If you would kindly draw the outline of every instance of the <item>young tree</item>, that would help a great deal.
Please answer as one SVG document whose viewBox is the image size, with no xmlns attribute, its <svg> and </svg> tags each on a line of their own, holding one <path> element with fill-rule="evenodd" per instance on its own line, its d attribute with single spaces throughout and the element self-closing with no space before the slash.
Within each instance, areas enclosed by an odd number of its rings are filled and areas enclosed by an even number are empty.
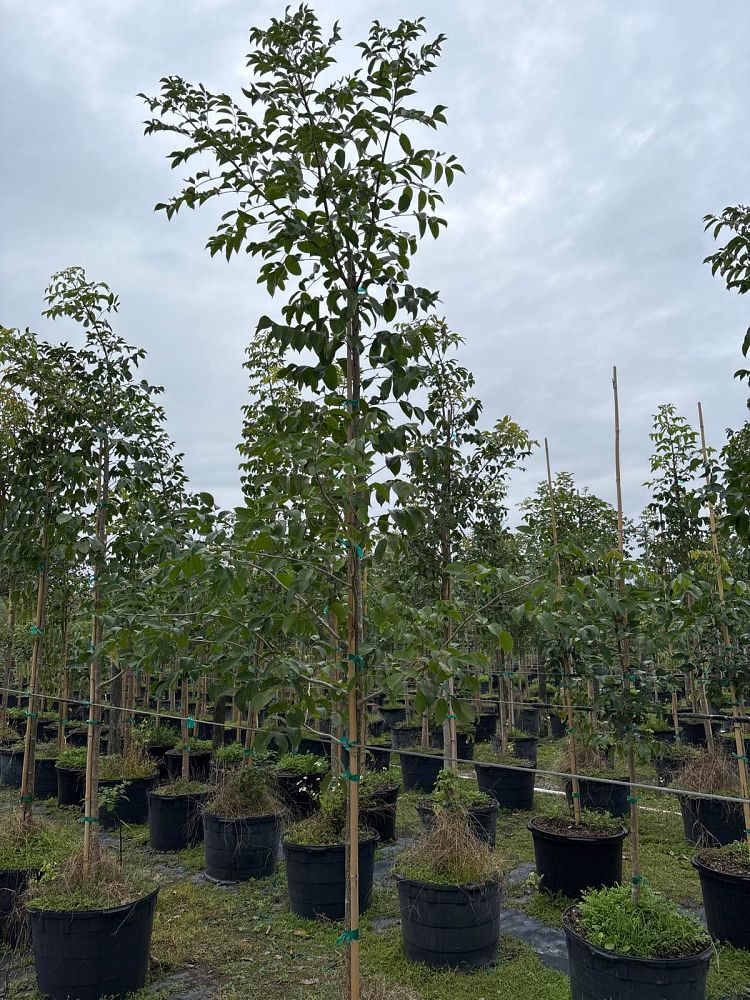
<svg viewBox="0 0 750 1000">
<path fill-rule="evenodd" d="M 258 328 L 285 351 L 310 352 L 313 363 L 287 363 L 286 371 L 301 385 L 323 395 L 328 429 L 327 455 L 339 478 L 322 544 L 330 549 L 322 564 L 328 573 L 331 547 L 343 538 L 346 571 L 345 636 L 352 775 L 359 766 L 357 715 L 366 650 L 363 569 L 372 531 L 370 501 L 377 488 L 390 490 L 372 479 L 376 456 L 404 450 L 406 431 L 393 425 L 383 402 L 403 396 L 416 385 L 410 364 L 424 352 L 420 336 L 406 338 L 378 324 L 392 322 L 400 307 L 413 316 L 434 306 L 438 293 L 410 284 L 408 272 L 420 238 L 429 231 L 436 238 L 445 222 L 437 213 L 441 198 L 435 184 L 451 181 L 461 168 L 454 158 L 413 144 L 417 128 L 435 129 L 445 121 L 443 105 L 428 111 L 411 103 L 417 83 L 435 67 L 444 38 L 423 42 L 424 20 L 402 20 L 392 29 L 374 21 L 367 39 L 359 44 L 362 67 L 335 80 L 330 76 L 341 35 L 337 24 L 326 38 L 312 10 L 305 4 L 251 32 L 247 65 L 252 75 L 243 91 L 248 105 L 171 76 L 163 80 L 160 96 L 145 98 L 152 115 L 145 129 L 150 134 L 164 132 L 180 138 L 181 146 L 171 156 L 173 168 L 198 158 L 201 167 L 163 208 L 170 219 L 183 207 L 193 208 L 220 196 L 234 200 L 208 244 L 211 253 L 230 257 L 242 248 L 261 259 L 259 278 L 271 294 L 295 284 L 281 310 L 283 322 L 262 316 Z M 349 798 L 349 940 L 352 965 L 351 996 L 359 998 L 359 927 L 357 907 L 357 781 L 351 780 Z M 297 483 L 291 499 L 299 505 L 304 484 Z M 339 641 L 336 629 L 327 628 L 335 651 Z"/>
</svg>

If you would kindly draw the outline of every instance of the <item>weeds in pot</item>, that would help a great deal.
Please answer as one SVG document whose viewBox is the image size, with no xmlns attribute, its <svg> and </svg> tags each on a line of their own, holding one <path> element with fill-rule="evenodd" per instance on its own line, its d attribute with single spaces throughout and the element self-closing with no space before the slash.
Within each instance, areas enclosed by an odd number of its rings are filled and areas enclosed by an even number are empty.
<svg viewBox="0 0 750 1000">
<path fill-rule="evenodd" d="M 466 810 L 440 808 L 436 813 L 434 821 L 425 833 L 414 845 L 403 852 L 394 866 L 395 873 L 411 880 L 446 885 L 470 885 L 491 881 L 503 881 L 503 863 L 487 844 L 478 839 L 471 826 Z"/>
<path fill-rule="evenodd" d="M 84 875 L 83 857 L 81 853 L 70 856 L 53 872 L 49 872 L 37 883 L 30 888 L 28 895 L 29 905 L 35 909 L 55 911 L 84 911 L 110 908 L 135 902 L 156 888 L 154 882 L 143 872 L 123 869 L 116 857 L 103 851 L 93 861 L 90 874 Z"/>
<path fill-rule="evenodd" d="M 689 791 L 734 795 L 739 794 L 739 782 L 736 769 L 730 757 L 719 748 L 715 747 L 701 752 L 694 756 L 675 777 L 676 787 Z"/>
<path fill-rule="evenodd" d="M 238 742 L 234 742 L 220 747 L 214 752 L 214 760 L 216 764 L 239 764 L 243 762 L 244 758 L 244 745 Z"/>
<path fill-rule="evenodd" d="M 476 782 L 461 778 L 457 773 L 447 770 L 442 770 L 437 777 L 435 788 L 425 800 L 438 809 L 449 809 L 463 811 L 492 804 L 494 800 L 478 788 Z"/>
<path fill-rule="evenodd" d="M 674 903 L 643 885 L 638 903 L 632 900 L 630 886 L 618 886 L 586 892 L 572 914 L 572 926 L 592 944 L 611 952 L 647 959 L 662 959 L 692 956 L 701 952 L 710 944 L 710 938 L 706 930 L 694 919 L 680 913 Z"/>
<path fill-rule="evenodd" d="M 279 815 L 283 810 L 275 793 L 272 775 L 267 769 L 249 765 L 231 773 L 219 787 L 215 794 L 205 805 L 205 811 L 225 819 L 241 819 L 264 816 Z"/>
<path fill-rule="evenodd" d="M 330 779 L 320 795 L 320 810 L 308 818 L 294 824 L 286 831 L 284 839 L 289 843 L 300 846 L 336 846 L 345 843 L 347 834 L 347 784 L 345 779 L 337 776 Z M 367 833 L 366 829 L 360 824 L 360 832 Z"/>
<path fill-rule="evenodd" d="M 17 811 L 0 812 L 0 871 L 19 870 L 45 871 L 53 865 L 72 850 L 76 842 L 75 832 L 66 826 L 51 823 L 36 816 L 24 822 Z"/>
<path fill-rule="evenodd" d="M 279 772 L 305 777 L 327 773 L 329 766 L 328 759 L 310 753 L 287 753 L 280 757 L 276 766 Z"/>
<path fill-rule="evenodd" d="M 166 797 L 175 797 L 204 794 L 214 790 L 207 784 L 182 778 L 180 778 L 166 784 L 159 786 L 156 790 L 158 795 Z"/>
<path fill-rule="evenodd" d="M 158 725 L 154 719 L 145 719 L 133 727 L 133 735 L 136 746 L 145 749 L 164 746 L 170 748 L 175 746 L 179 738 L 177 732 L 171 727 Z"/>
<path fill-rule="evenodd" d="M 68 769 L 81 770 L 85 769 L 87 751 L 85 747 L 67 748 L 59 752 L 57 759 L 57 766 L 62 769 Z"/>
<path fill-rule="evenodd" d="M 124 754 L 115 754 L 103 755 L 99 762 L 99 780 L 118 780 L 129 781 L 154 777 L 157 772 L 154 761 L 135 748 L 131 752 Z M 84 767 L 85 765 L 85 748 L 84 750 Z"/>
<path fill-rule="evenodd" d="M 737 841 L 728 845 L 717 848 L 704 848 L 696 852 L 696 858 L 712 870 L 741 877 L 750 877 L 750 858 L 746 841 Z"/>
</svg>

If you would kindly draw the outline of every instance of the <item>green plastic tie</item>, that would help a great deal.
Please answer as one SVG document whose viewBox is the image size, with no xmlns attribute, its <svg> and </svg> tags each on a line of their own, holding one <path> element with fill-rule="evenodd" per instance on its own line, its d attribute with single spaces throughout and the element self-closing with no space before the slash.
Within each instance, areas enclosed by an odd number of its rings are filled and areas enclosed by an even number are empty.
<svg viewBox="0 0 750 1000">
<path fill-rule="evenodd" d="M 357 294 L 361 295 L 366 293 L 366 289 L 362 286 L 358 286 L 357 290 Z"/>
<path fill-rule="evenodd" d="M 80 822 L 89 823 L 97 823 L 101 821 L 98 816 L 94 817 L 88 816 L 84 816 L 80 818 Z"/>
<path fill-rule="evenodd" d="M 253 748 L 243 748 L 243 757 L 251 757 L 255 756 L 255 752 Z"/>
<path fill-rule="evenodd" d="M 329 613 L 329 606 L 327 603 L 323 608 L 323 612 L 321 612 L 325 615 L 328 615 Z"/>
<path fill-rule="evenodd" d="M 344 404 L 347 408 L 351 407 L 354 411 L 359 409 L 359 400 L 349 398 L 351 399 L 346 399 Z"/>
<path fill-rule="evenodd" d="M 99 509 L 107 509 L 108 507 L 108 502 L 106 501 L 98 501 L 96 505 L 98 510 Z"/>
<path fill-rule="evenodd" d="M 644 876 L 638 875 L 633 875 L 631 878 L 631 883 L 634 885 L 638 885 L 645 882 Z"/>
<path fill-rule="evenodd" d="M 749 758 L 745 755 L 739 755 L 734 752 L 731 752 L 731 756 L 736 759 L 739 760 L 745 761 L 747 763 Z"/>
<path fill-rule="evenodd" d="M 626 675 L 628 680 L 634 684 L 637 680 L 637 675 L 635 674 L 629 674 L 627 675 Z"/>
<path fill-rule="evenodd" d="M 449 714 L 446 716 L 446 720 L 454 720 L 458 717 L 454 714 Z"/>
<path fill-rule="evenodd" d="M 351 740 L 345 735 L 340 738 L 339 742 L 343 748 L 349 751 L 354 747 L 359 747 L 361 744 L 356 740 Z"/>
<path fill-rule="evenodd" d="M 100 720 L 92 719 L 86 719 L 88 720 L 84 720 L 86 725 L 88 725 L 93 726 L 101 724 Z"/>
<path fill-rule="evenodd" d="M 190 715 L 186 719 L 187 728 L 189 732 L 193 731 L 195 727 L 195 721 Z"/>
<path fill-rule="evenodd" d="M 137 720 L 134 716 L 131 716 L 127 718 L 126 717 L 125 722 L 128 724 L 135 724 Z"/>
<path fill-rule="evenodd" d="M 639 801 L 641 800 L 642 796 L 637 796 L 639 795 L 634 796 L 628 795 L 626 798 L 627 802 L 631 804 L 635 804 Z"/>
<path fill-rule="evenodd" d="M 43 634 L 44 626 L 32 625 L 30 631 L 32 635 L 39 635 Z"/>
<path fill-rule="evenodd" d="M 33 795 L 19 796 L 19 801 L 22 803 L 33 803 L 34 799 Z"/>
<path fill-rule="evenodd" d="M 41 562 L 42 563 L 39 563 L 37 567 L 37 571 L 38 575 L 42 575 L 44 573 L 45 567 L 45 563 Z"/>
<path fill-rule="evenodd" d="M 747 835 L 748 834 L 750 834 L 750 829 L 746 828 L 745 828 L 743 832 Z"/>
<path fill-rule="evenodd" d="M 357 666 L 361 666 L 363 663 L 363 655 L 356 653 L 347 654 L 347 659 L 354 663 L 356 667 Z"/>
<path fill-rule="evenodd" d="M 579 792 L 571 792 L 571 798 L 578 799 L 582 798 L 581 797 L 581 793 Z"/>
<path fill-rule="evenodd" d="M 345 930 L 340 934 L 336 940 L 336 945 L 340 946 L 348 942 L 357 941 L 360 939 L 360 933 L 358 929 L 354 930 Z"/>
<path fill-rule="evenodd" d="M 348 781 L 355 782 L 359 782 L 363 776 L 360 774 L 354 774 L 347 770 L 342 772 L 342 778 Z"/>
</svg>

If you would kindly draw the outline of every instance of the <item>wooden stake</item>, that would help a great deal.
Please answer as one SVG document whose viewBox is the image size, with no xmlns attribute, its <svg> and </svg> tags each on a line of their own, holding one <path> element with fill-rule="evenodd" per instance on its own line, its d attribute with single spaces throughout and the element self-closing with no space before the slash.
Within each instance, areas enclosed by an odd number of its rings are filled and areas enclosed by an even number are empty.
<svg viewBox="0 0 750 1000">
<path fill-rule="evenodd" d="M 629 797 L 630 807 L 631 841 L 632 893 L 633 902 L 638 904 L 641 894 L 641 873 L 637 797 L 635 785 L 637 780 L 634 742 L 631 734 L 628 749 Z M 617 506 L 618 549 L 623 560 L 625 552 L 624 539 L 624 523 L 621 478 L 620 447 L 620 423 L 617 369 L 613 367 L 612 383 L 613 387 L 615 428 L 615 459 Z M 629 636 L 626 631 L 623 635 L 620 645 L 620 653 L 623 678 L 623 687 L 626 692 L 629 688 Z M 619 589 L 622 596 L 625 592 L 624 569 L 621 565 L 619 576 Z"/>
<path fill-rule="evenodd" d="M 189 699 L 188 682 L 187 678 L 183 678 L 181 688 L 182 715 L 181 726 L 181 734 L 183 745 L 181 760 L 181 777 L 188 782 L 190 774 L 190 752 L 188 748 L 190 744 L 190 733 L 187 720 L 187 707 L 189 703 Z"/>
<path fill-rule="evenodd" d="M 735 682 L 733 680 L 730 686 L 735 743 L 735 753 L 737 757 L 741 795 L 743 799 L 743 813 L 747 846 L 750 853 L 750 805 L 748 791 L 748 773 L 743 726 L 740 720 L 742 708 L 738 701 Z M 720 604 L 723 608 L 725 604 L 724 584 L 714 508 L 712 502 L 708 500 L 709 524 L 712 550 L 715 566 L 717 588 Z M 708 465 L 708 458 L 702 406 L 699 401 L 698 410 L 702 452 L 707 480 L 709 472 Z M 731 647 L 731 638 L 727 623 L 722 621 L 721 631 L 723 644 L 727 647 Z"/>
<path fill-rule="evenodd" d="M 570 678 L 571 674 L 569 658 L 566 650 L 563 655 L 563 669 L 564 699 L 566 711 L 571 770 L 572 774 L 571 785 L 574 819 L 576 823 L 580 823 L 581 819 L 580 793 L 577 758 L 577 744 L 575 730 L 574 712 L 570 687 Z M 548 442 L 546 436 L 544 440 L 546 463 L 548 491 L 549 496 L 552 537 L 556 555 L 557 587 L 558 598 L 562 596 L 562 580 L 561 565 L 559 556 L 555 502 Z"/>
</svg>

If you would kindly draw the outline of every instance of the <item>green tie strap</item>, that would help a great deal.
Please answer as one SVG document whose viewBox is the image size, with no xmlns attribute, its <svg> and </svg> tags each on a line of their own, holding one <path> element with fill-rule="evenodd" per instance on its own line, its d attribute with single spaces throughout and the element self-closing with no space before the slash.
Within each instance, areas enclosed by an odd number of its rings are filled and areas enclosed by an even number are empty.
<svg viewBox="0 0 750 1000">
<path fill-rule="evenodd" d="M 355 782 L 359 782 L 363 776 L 360 774 L 354 774 L 347 770 L 342 772 L 342 778 L 348 781 Z"/>
<path fill-rule="evenodd" d="M 360 938 L 359 928 L 355 930 L 345 930 L 340 934 L 336 940 L 336 945 L 340 946 L 348 942 L 358 941 Z"/>
</svg>

